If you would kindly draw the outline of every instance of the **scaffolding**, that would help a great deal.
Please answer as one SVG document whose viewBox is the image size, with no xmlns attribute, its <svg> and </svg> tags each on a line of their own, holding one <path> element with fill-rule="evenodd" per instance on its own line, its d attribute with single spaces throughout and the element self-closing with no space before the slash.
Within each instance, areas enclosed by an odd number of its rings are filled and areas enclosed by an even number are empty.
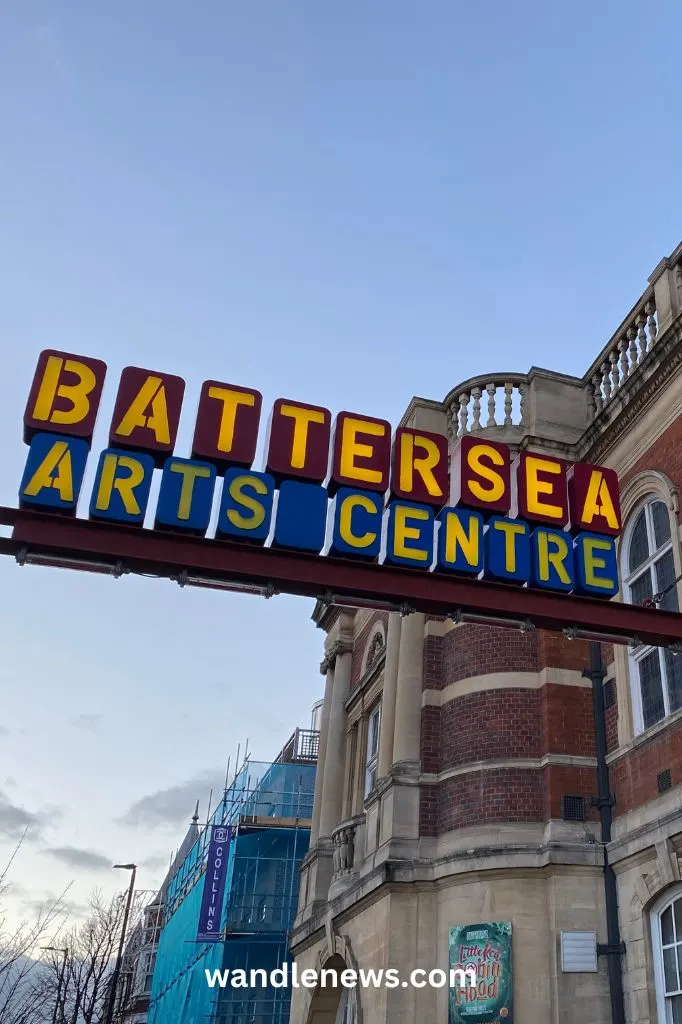
<svg viewBox="0 0 682 1024">
<path fill-rule="evenodd" d="M 290 962 L 287 938 L 296 910 L 300 863 L 307 852 L 312 811 L 318 736 L 309 730 L 297 730 L 274 762 L 244 761 L 208 821 L 166 885 L 163 903 L 163 917 L 153 976 L 148 1021 L 152 1024 L 287 1024 L 291 993 L 286 989 L 211 989 L 206 981 L 205 970 L 264 969 L 270 971 Z M 205 943 L 196 939 L 211 828 L 218 825 L 230 826 L 232 830 L 219 942 Z"/>
</svg>

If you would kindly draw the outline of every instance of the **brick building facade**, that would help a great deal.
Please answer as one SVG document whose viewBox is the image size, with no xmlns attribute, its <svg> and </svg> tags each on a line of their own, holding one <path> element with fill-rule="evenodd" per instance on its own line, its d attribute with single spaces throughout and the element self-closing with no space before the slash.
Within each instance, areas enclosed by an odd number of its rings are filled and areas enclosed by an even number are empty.
<svg viewBox="0 0 682 1024">
<path fill-rule="evenodd" d="M 313 617 L 326 634 L 323 670 L 326 686 L 311 849 L 304 863 L 292 949 L 300 966 L 397 967 L 406 978 L 413 967 L 448 969 L 448 930 L 457 925 L 491 921 L 512 922 L 515 1020 L 537 1024 L 606 1024 L 611 1018 L 606 960 L 599 956 L 597 971 L 564 972 L 561 960 L 561 932 L 588 932 L 606 943 L 602 848 L 598 813 L 589 799 L 597 794 L 594 725 L 587 641 L 557 634 L 318 604 Z M 611 466 L 620 476 L 624 530 L 619 540 L 620 600 L 635 603 L 668 588 L 662 606 L 679 609 L 677 578 L 682 572 L 679 490 L 682 483 L 682 245 L 656 268 L 646 290 L 582 379 L 534 368 L 527 374 L 491 374 L 462 383 L 441 402 L 414 398 L 402 424 L 440 432 L 453 444 L 467 431 L 493 438 L 513 447 Z M 620 929 L 626 947 L 622 960 L 628 1024 L 671 1024 L 682 1017 L 682 657 L 650 647 L 603 644 L 608 761 L 615 800 L 613 838 L 607 854 L 617 873 Z M 353 993 L 296 991 L 292 1009 L 292 1024 L 418 1024 L 449 1021 L 447 989 L 364 989 Z"/>
</svg>

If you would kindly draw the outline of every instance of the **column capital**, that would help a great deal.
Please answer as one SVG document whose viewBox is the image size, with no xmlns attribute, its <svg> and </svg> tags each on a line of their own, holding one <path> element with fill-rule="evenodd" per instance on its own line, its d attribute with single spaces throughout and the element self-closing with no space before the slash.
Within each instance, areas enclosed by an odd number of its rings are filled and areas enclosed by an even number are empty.
<svg viewBox="0 0 682 1024">
<path fill-rule="evenodd" d="M 330 647 L 320 665 L 320 672 L 324 675 L 329 669 L 334 667 L 337 657 L 353 652 L 354 648 L 352 641 L 340 639 L 334 642 Z"/>
</svg>

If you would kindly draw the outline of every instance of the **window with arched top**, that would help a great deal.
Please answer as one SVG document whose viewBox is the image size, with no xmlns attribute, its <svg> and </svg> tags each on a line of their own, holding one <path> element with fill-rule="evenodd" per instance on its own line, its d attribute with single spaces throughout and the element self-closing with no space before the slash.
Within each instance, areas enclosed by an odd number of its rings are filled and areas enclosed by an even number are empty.
<svg viewBox="0 0 682 1024">
<path fill-rule="evenodd" d="M 623 565 L 624 597 L 629 603 L 641 605 L 646 599 L 665 592 L 659 606 L 667 610 L 679 611 L 677 588 L 674 584 L 676 576 L 671 517 L 667 504 L 654 495 L 645 500 L 633 513 L 625 533 L 622 551 Z M 641 732 L 682 707 L 682 658 L 663 648 L 643 646 L 634 650 L 631 656 L 631 677 L 633 688 L 633 707 L 636 731 Z"/>
<path fill-rule="evenodd" d="M 651 927 L 656 995 L 659 1024 L 682 1024 L 682 890 L 678 887 L 656 904 L 651 913 Z"/>
</svg>

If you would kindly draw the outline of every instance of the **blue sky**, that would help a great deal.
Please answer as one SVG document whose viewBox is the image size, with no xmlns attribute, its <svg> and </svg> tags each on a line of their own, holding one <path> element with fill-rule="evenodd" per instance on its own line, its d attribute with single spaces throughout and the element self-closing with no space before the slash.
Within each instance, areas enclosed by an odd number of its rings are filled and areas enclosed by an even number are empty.
<svg viewBox="0 0 682 1024">
<path fill-rule="evenodd" d="M 0 502 L 14 505 L 25 456 L 20 423 L 37 355 L 45 346 L 103 358 L 111 369 L 93 448 L 103 448 L 120 369 L 130 363 L 181 374 L 188 382 L 179 451 L 187 444 L 201 381 L 214 377 L 261 389 L 266 409 L 279 396 L 386 417 L 396 423 L 413 394 L 437 399 L 472 374 L 542 365 L 581 376 L 645 286 L 648 274 L 682 237 L 679 190 L 682 151 L 677 74 L 682 11 L 677 2 L 490 2 L 375 0 L 261 2 L 158 0 L 60 4 L 23 0 L 0 11 L 0 356 L 2 363 Z M 180 840 L 193 807 L 248 735 L 254 757 L 271 757 L 321 693 L 321 635 L 310 621 L 311 603 L 282 597 L 272 601 L 187 591 L 153 580 L 108 580 L 7 564 L 0 565 L 0 684 L 3 694 L 0 743 L 0 856 L 25 820 L 33 827 L 16 867 L 16 913 L 77 877 L 69 898 L 80 903 L 91 886 L 111 886 L 106 860 L 137 860 L 144 888 L 157 885 L 168 853 Z"/>
</svg>

